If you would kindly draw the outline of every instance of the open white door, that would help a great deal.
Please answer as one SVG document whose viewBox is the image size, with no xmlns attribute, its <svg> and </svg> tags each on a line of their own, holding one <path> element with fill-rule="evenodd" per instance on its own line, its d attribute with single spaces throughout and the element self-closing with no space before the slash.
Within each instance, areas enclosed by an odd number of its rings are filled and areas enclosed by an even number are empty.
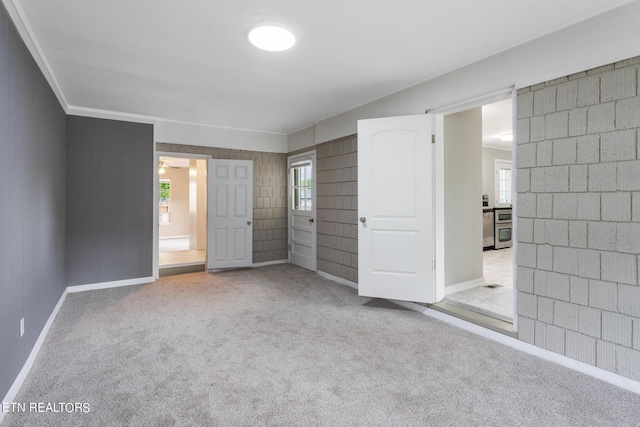
<svg viewBox="0 0 640 427">
<path fill-rule="evenodd" d="M 290 263 L 315 272 L 317 267 L 316 246 L 316 190 L 316 170 L 315 151 L 288 158 L 289 175 L 289 187 L 288 191 L 289 199 L 289 257 Z"/>
<path fill-rule="evenodd" d="M 358 285 L 359 295 L 372 297 L 430 303 L 436 302 L 434 273 L 433 206 L 433 180 L 432 115 L 427 115 L 410 116 L 365 120 L 358 121 L 358 208 L 360 220 L 358 238 Z"/>
<path fill-rule="evenodd" d="M 214 269 L 247 267 L 252 265 L 252 246 L 253 182 L 253 162 L 249 160 L 210 159 L 208 166 L 208 178 L 207 193 L 208 215 L 207 240 L 208 244 L 207 259 L 207 269 Z"/>
</svg>

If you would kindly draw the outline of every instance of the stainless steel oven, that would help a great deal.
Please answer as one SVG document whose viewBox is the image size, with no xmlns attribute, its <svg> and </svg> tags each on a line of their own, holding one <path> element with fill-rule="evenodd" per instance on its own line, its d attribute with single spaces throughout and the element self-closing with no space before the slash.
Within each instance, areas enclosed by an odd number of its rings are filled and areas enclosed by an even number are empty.
<svg viewBox="0 0 640 427">
<path fill-rule="evenodd" d="M 494 241 L 495 249 L 507 248 L 512 246 L 512 208 L 495 208 L 494 212 L 495 226 Z"/>
</svg>

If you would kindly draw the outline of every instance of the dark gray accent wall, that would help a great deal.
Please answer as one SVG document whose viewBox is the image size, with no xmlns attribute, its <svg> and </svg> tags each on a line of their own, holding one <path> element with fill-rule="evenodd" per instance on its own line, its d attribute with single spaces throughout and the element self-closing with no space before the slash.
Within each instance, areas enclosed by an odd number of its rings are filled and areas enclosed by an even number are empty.
<svg viewBox="0 0 640 427">
<path fill-rule="evenodd" d="M 68 285 L 73 286 L 148 277 L 153 275 L 153 132 L 152 125 L 82 117 L 68 116 L 67 121 L 67 191 L 69 195 L 67 202 L 67 253 Z"/>
<path fill-rule="evenodd" d="M 4 397 L 23 366 L 45 324 L 66 287 L 65 256 L 65 114 L 57 99 L 15 29 L 4 7 L 0 5 L 0 172 L 3 182 L 0 203 L 2 215 L 0 222 L 0 397 Z M 25 335 L 21 338 L 19 334 L 20 318 L 25 318 Z"/>
<path fill-rule="evenodd" d="M 253 160 L 254 169 L 253 208 L 253 262 L 258 263 L 284 260 L 288 258 L 287 241 L 288 230 L 287 221 L 287 154 L 242 150 L 162 143 L 157 143 L 156 150 L 163 152 L 169 152 L 207 155 L 214 159 L 224 159 Z"/>
</svg>

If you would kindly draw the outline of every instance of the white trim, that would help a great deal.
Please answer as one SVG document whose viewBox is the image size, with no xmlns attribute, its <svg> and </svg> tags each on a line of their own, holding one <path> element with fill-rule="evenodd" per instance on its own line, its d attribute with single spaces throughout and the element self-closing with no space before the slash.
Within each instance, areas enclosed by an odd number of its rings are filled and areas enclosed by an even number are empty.
<svg viewBox="0 0 640 427">
<path fill-rule="evenodd" d="M 495 150 L 512 152 L 514 150 L 512 149 L 488 145 L 485 145 L 483 142 L 482 147 L 484 148 L 491 149 Z"/>
<path fill-rule="evenodd" d="M 631 379 L 576 360 L 525 342 L 509 336 L 463 320 L 453 316 L 410 302 L 391 300 L 393 302 L 404 307 L 450 324 L 483 337 L 546 360 L 585 374 L 598 379 L 635 393 L 640 395 L 640 382 Z"/>
<path fill-rule="evenodd" d="M 54 321 L 68 293 L 68 289 L 65 289 L 41 331 L 27 359 L 18 375 L 2 401 L 3 402 L 13 402 L 24 382 L 31 368 Z M 6 413 L 0 410 L 0 422 L 1 424 Z"/>
<path fill-rule="evenodd" d="M 517 207 L 517 152 L 518 150 L 516 136 L 517 132 L 513 132 L 514 136 L 512 143 L 512 168 L 515 164 L 515 173 L 512 172 L 512 213 L 517 213 L 512 216 L 512 258 L 513 284 L 513 312 L 512 316 L 513 320 L 513 330 L 518 333 L 518 318 L 517 281 L 518 267 L 517 263 L 518 257 L 518 235 L 517 231 L 518 227 Z M 512 129 L 517 129 L 517 91 L 514 89 L 512 96 Z"/>
<path fill-rule="evenodd" d="M 450 286 L 445 287 L 445 295 L 449 295 L 454 293 L 459 292 L 479 286 L 487 282 L 484 277 L 480 278 L 465 282 L 463 282 Z"/>
<path fill-rule="evenodd" d="M 77 116 L 121 121 L 139 123 L 156 125 L 161 119 L 157 117 L 135 114 L 98 109 L 74 106 L 70 105 L 67 109 L 67 114 L 73 116 Z"/>
<path fill-rule="evenodd" d="M 427 113 L 432 113 L 442 115 L 449 115 L 484 105 L 513 98 L 513 92 L 515 92 L 515 87 L 512 85 L 507 88 L 496 91 L 483 95 L 475 97 L 451 104 L 444 105 L 444 106 L 428 110 Z"/>
<path fill-rule="evenodd" d="M 396 300 L 389 300 L 398 305 L 452 325 L 467 331 L 523 352 L 536 356 L 540 358 L 560 365 L 575 371 L 580 372 L 640 395 L 640 382 L 631 379 L 576 360 L 550 351 L 509 336 L 466 321 L 439 311 L 431 309 L 415 303 Z M 344 285 L 357 289 L 357 284 L 318 270 L 318 275 Z"/>
<path fill-rule="evenodd" d="M 317 274 L 322 277 L 350 287 L 357 290 L 358 288 L 358 284 L 356 283 L 328 273 L 319 270 L 318 269 Z"/>
<path fill-rule="evenodd" d="M 152 276 L 146 277 L 106 282 L 91 284 L 68 286 L 67 289 L 67 293 L 74 293 L 95 290 L 128 286 L 150 283 L 156 281 L 156 277 Z"/>
<path fill-rule="evenodd" d="M 183 239 L 191 237 L 188 235 L 178 235 L 176 236 L 170 236 L 160 237 L 157 239 L 162 240 L 179 239 Z"/>
</svg>

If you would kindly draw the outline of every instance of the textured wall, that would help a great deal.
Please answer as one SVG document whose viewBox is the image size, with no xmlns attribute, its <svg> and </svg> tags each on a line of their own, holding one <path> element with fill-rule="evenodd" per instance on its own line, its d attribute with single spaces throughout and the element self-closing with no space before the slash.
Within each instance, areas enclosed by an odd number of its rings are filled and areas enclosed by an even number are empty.
<svg viewBox="0 0 640 427">
<path fill-rule="evenodd" d="M 357 186 L 357 136 L 354 135 L 319 145 L 317 149 L 317 246 L 318 270 L 346 279 L 357 283 L 358 275 L 357 269 L 358 265 Z"/>
<path fill-rule="evenodd" d="M 241 150 L 161 143 L 156 143 L 156 151 L 207 155 L 217 159 L 253 160 L 254 168 L 253 211 L 253 262 L 258 263 L 272 261 L 284 260 L 288 258 L 287 244 L 288 240 L 287 211 L 287 185 L 286 181 L 287 171 L 287 155 L 283 154 Z"/>
<path fill-rule="evenodd" d="M 519 90 L 517 98 L 517 120 L 518 311 L 519 339 L 636 380 L 640 380 L 640 284 L 638 274 L 640 239 L 640 154 L 638 148 L 640 128 L 639 57 Z"/>
<path fill-rule="evenodd" d="M 65 114 L 54 94 L 21 40 L 4 8 L 0 4 L 0 169 L 3 179 L 1 200 L 2 214 L 0 227 L 0 397 L 4 397 L 24 364 L 46 322 L 66 287 L 65 246 Z M 25 317 L 25 335 L 21 338 L 19 334 L 19 321 Z"/>
<path fill-rule="evenodd" d="M 153 181 L 153 125 L 73 116 L 67 116 L 67 123 L 67 217 L 67 252 L 68 284 L 71 286 L 149 277 L 153 275 L 153 193 L 155 187 Z"/>
</svg>

